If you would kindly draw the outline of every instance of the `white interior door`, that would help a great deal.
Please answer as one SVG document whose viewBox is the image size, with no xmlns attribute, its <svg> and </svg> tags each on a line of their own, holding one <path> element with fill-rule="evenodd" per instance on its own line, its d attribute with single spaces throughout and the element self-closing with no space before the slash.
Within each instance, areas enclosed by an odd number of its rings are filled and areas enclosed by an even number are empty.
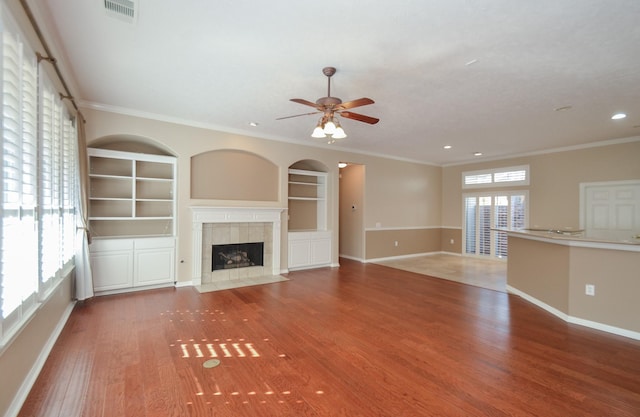
<svg viewBox="0 0 640 417">
<path fill-rule="evenodd" d="M 629 240 L 634 236 L 640 234 L 640 182 L 628 182 L 620 183 L 609 183 L 585 184 L 581 187 L 583 205 L 582 209 L 583 217 L 583 223 L 581 227 L 585 229 L 585 233 L 587 237 L 617 240 Z"/>
</svg>

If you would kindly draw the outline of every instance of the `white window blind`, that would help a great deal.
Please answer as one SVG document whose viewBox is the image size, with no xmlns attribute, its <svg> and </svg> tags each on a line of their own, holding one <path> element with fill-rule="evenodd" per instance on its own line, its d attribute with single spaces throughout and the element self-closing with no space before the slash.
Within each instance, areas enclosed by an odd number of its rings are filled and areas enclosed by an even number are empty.
<svg viewBox="0 0 640 417">
<path fill-rule="evenodd" d="M 74 255 L 76 199 L 77 133 L 68 113 L 52 83 L 39 68 L 35 53 L 29 48 L 9 15 L 2 9 L 0 16 L 0 27 L 2 36 L 0 60 L 2 80 L 0 84 L 2 99 L 0 150 L 3 178 L 0 199 L 1 210 L 0 236 L 0 349 L 7 344 L 61 279 L 64 268 L 72 264 Z"/>
<path fill-rule="evenodd" d="M 3 184 L 2 203 L 2 230 L 0 244 L 2 260 L 1 289 L 0 305 L 1 309 L 0 336 L 5 334 L 24 318 L 37 302 L 38 282 L 38 255 L 36 219 L 37 177 L 37 138 L 36 133 L 37 113 L 37 63 L 34 55 L 18 38 L 3 27 L 2 38 L 2 157 Z"/>
<path fill-rule="evenodd" d="M 527 207 L 526 200 L 528 192 L 524 192 L 511 192 L 496 194 L 468 195 L 464 196 L 464 242 L 463 246 L 466 254 L 490 256 L 498 258 L 506 258 L 508 254 L 508 241 L 506 232 L 494 229 L 519 229 L 527 227 Z"/>
<path fill-rule="evenodd" d="M 466 172 L 462 172 L 462 184 L 463 188 L 499 187 L 521 185 L 529 185 L 529 165 L 524 166 L 501 168 L 487 170 Z"/>
</svg>

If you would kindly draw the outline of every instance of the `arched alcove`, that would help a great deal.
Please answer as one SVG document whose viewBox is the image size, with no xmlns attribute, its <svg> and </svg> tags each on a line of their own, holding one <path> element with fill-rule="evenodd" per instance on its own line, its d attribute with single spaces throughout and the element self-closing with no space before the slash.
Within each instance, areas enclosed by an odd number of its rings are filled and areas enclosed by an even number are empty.
<svg viewBox="0 0 640 417">
<path fill-rule="evenodd" d="M 312 171 L 321 172 L 328 172 L 328 167 L 320 161 L 308 159 L 300 160 L 290 165 L 289 169 L 296 169 Z"/>
<path fill-rule="evenodd" d="M 92 141 L 88 146 L 92 148 L 108 149 L 113 150 L 138 153 L 158 155 L 177 156 L 169 148 L 150 138 L 141 136 L 122 134 L 124 135 L 112 135 L 103 137 Z"/>
<path fill-rule="evenodd" d="M 274 163 L 256 154 L 240 150 L 226 149 L 224 150 L 214 150 L 198 154 L 191 157 L 191 199 L 198 199 L 236 200 L 249 201 L 279 201 L 279 169 Z"/>
</svg>

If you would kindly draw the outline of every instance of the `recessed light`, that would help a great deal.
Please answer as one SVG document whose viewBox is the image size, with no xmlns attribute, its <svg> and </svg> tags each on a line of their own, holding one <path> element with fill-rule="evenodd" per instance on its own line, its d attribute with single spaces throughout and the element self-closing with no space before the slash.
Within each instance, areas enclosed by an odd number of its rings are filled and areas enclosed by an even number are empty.
<svg viewBox="0 0 640 417">
<path fill-rule="evenodd" d="M 622 113 L 616 113 L 610 118 L 613 120 L 617 120 L 626 118 L 626 114 Z"/>
<path fill-rule="evenodd" d="M 445 149 L 450 149 L 453 147 L 450 145 L 446 145 L 442 147 Z"/>
<path fill-rule="evenodd" d="M 473 59 L 465 63 L 465 66 L 470 66 L 478 62 L 478 59 Z"/>
<path fill-rule="evenodd" d="M 560 111 L 564 111 L 569 110 L 573 107 L 569 105 L 568 106 L 564 106 L 556 108 L 553 110 L 558 112 Z"/>
<path fill-rule="evenodd" d="M 255 127 L 259 125 L 259 123 L 255 122 L 250 122 L 249 125 L 253 127 Z"/>
<path fill-rule="evenodd" d="M 348 164 L 343 162 L 339 162 L 338 165 L 339 168 L 345 168 Z"/>
<path fill-rule="evenodd" d="M 473 155 L 476 156 L 481 156 L 484 154 L 481 152 L 474 152 Z"/>
</svg>

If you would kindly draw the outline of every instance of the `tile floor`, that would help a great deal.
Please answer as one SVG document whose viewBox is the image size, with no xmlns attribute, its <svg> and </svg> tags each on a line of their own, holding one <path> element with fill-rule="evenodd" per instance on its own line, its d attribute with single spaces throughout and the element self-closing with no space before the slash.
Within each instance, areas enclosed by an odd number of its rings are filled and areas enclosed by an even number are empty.
<svg viewBox="0 0 640 417">
<path fill-rule="evenodd" d="M 438 253 L 413 257 L 377 262 L 377 264 L 413 272 L 481 287 L 506 293 L 507 262 L 502 260 L 486 259 L 448 254 L 442 254 Z"/>
</svg>

